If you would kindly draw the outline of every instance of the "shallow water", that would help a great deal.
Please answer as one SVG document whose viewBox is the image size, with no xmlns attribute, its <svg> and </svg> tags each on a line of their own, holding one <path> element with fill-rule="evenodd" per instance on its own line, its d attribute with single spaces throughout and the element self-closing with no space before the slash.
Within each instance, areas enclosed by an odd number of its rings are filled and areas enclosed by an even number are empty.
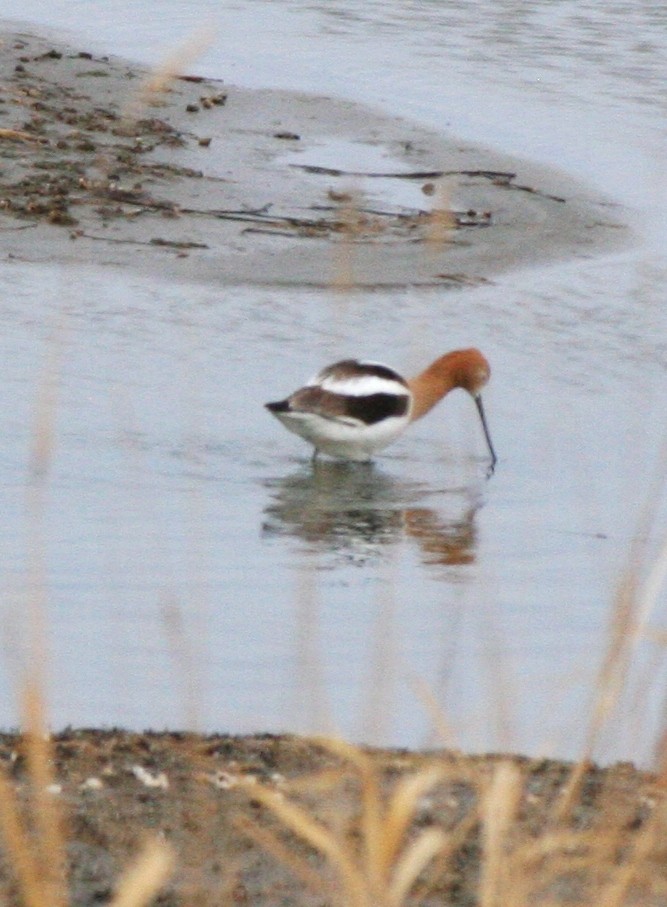
<svg viewBox="0 0 667 907">
<path fill-rule="evenodd" d="M 358 739 L 420 746 L 442 736 L 469 750 L 510 749 L 575 756 L 581 751 L 616 586 L 626 569 L 645 499 L 651 497 L 658 511 L 646 545 L 652 554 L 665 524 L 665 502 L 651 489 L 663 448 L 667 353 L 664 302 L 664 11 L 643 4 L 461 3 L 238 3 L 226 5 L 162 0 L 158 17 L 127 3 L 28 2 L 23 18 L 75 31 L 97 47 L 151 62 L 182 39 L 194 20 L 215 23 L 219 35 L 196 69 L 243 84 L 292 87 L 367 101 L 479 142 L 563 168 L 620 201 L 640 240 L 624 254 L 505 275 L 493 284 L 444 294 L 441 289 L 356 293 L 177 285 L 101 268 L 78 269 L 0 263 L 5 292 L 0 312 L 2 455 L 5 675 L 0 674 L 0 724 L 14 724 L 24 611 L 43 593 L 48 609 L 50 707 L 54 723 L 191 726 L 230 731 L 340 729 Z M 409 374 L 449 347 L 480 345 L 495 369 L 485 402 L 500 463 L 489 481 L 475 409 L 464 395 L 454 395 L 368 468 L 325 463 L 312 470 L 306 448 L 265 413 L 261 404 L 289 392 L 322 365 L 346 354 L 377 358 Z M 596 751 L 601 758 L 650 759 L 666 686 L 660 646 L 646 640 L 639 647 L 624 710 Z M 51 467 L 42 483 L 28 480 L 37 438 Z M 652 623 L 661 628 L 662 593 Z M 41 405 L 50 388 L 56 404 Z"/>
</svg>

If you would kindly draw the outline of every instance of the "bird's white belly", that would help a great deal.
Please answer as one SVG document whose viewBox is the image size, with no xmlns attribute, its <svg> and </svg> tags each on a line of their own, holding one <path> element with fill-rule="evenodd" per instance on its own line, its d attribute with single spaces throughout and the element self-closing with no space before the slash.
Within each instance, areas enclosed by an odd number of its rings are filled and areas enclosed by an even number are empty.
<svg viewBox="0 0 667 907">
<path fill-rule="evenodd" d="M 320 451 L 335 457 L 359 461 L 366 461 L 377 451 L 388 445 L 402 433 L 409 421 L 407 416 L 385 418 L 379 422 L 368 425 L 361 423 L 356 420 L 328 419 L 316 414 L 308 413 L 286 412 L 276 414 L 285 427 L 311 443 Z"/>
</svg>

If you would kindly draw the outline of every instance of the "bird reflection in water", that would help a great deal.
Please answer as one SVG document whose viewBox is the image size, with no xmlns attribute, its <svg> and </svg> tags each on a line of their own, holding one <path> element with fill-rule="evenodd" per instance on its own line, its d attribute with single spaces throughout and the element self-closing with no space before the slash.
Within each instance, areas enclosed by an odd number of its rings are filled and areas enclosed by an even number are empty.
<svg viewBox="0 0 667 907">
<path fill-rule="evenodd" d="M 424 564 L 449 566 L 470 564 L 475 561 L 477 536 L 474 517 L 481 504 L 476 488 L 457 487 L 441 495 L 442 506 L 435 510 L 420 503 L 434 490 L 421 484 L 396 479 L 370 463 L 359 464 L 333 460 L 323 460 L 269 484 L 275 500 L 265 508 L 264 533 L 292 536 L 306 542 L 313 550 L 324 550 L 350 562 L 361 564 L 387 556 L 396 545 L 408 538 L 417 541 Z"/>
</svg>

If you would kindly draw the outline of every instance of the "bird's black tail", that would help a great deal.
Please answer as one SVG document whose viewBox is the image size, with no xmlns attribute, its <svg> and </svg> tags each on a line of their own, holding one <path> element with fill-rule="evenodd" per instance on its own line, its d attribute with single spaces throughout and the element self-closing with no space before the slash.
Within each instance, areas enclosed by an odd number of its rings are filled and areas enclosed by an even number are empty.
<svg viewBox="0 0 667 907">
<path fill-rule="evenodd" d="M 287 412 L 290 408 L 289 403 L 287 399 L 281 401 L 273 402 L 266 403 L 265 406 L 270 412 L 275 413 Z"/>
</svg>

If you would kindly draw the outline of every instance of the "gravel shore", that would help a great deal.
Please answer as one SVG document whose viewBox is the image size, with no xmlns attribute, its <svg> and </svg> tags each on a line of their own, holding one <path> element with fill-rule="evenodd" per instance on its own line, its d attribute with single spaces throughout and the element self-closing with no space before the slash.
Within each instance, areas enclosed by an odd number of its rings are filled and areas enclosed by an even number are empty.
<svg viewBox="0 0 667 907">
<path fill-rule="evenodd" d="M 266 802 L 297 806 L 349 852 L 351 863 L 364 878 L 371 813 L 377 808 L 383 834 L 393 825 L 390 804 L 401 803 L 411 817 L 396 844 L 397 858 L 424 832 L 440 834 L 442 848 L 420 873 L 409 903 L 425 905 L 478 905 L 494 856 L 493 832 L 501 832 L 504 875 L 493 882 L 509 904 L 663 904 L 667 902 L 667 868 L 664 830 L 667 825 L 665 783 L 624 763 L 605 769 L 589 766 L 579 775 L 571 763 L 506 756 L 471 756 L 449 751 L 422 753 L 392 750 L 352 751 L 289 735 L 232 736 L 87 730 L 60 732 L 53 740 L 51 797 L 62 817 L 71 905 L 99 905 L 110 901 L 120 876 L 150 835 L 171 844 L 175 856 L 174 871 L 155 903 L 165 905 L 255 904 L 260 905 L 318 905 L 347 903 L 344 875 L 333 859 L 292 831 Z M 28 813 L 35 796 L 25 741 L 13 735 L 0 735 L 0 762 Z M 20 904 L 13 872 L 4 859 L 0 863 L 0 895 L 4 904 Z M 399 790 L 406 782 L 415 784 L 413 801 Z M 624 889 L 622 901 L 605 900 L 619 886 Z"/>
</svg>

